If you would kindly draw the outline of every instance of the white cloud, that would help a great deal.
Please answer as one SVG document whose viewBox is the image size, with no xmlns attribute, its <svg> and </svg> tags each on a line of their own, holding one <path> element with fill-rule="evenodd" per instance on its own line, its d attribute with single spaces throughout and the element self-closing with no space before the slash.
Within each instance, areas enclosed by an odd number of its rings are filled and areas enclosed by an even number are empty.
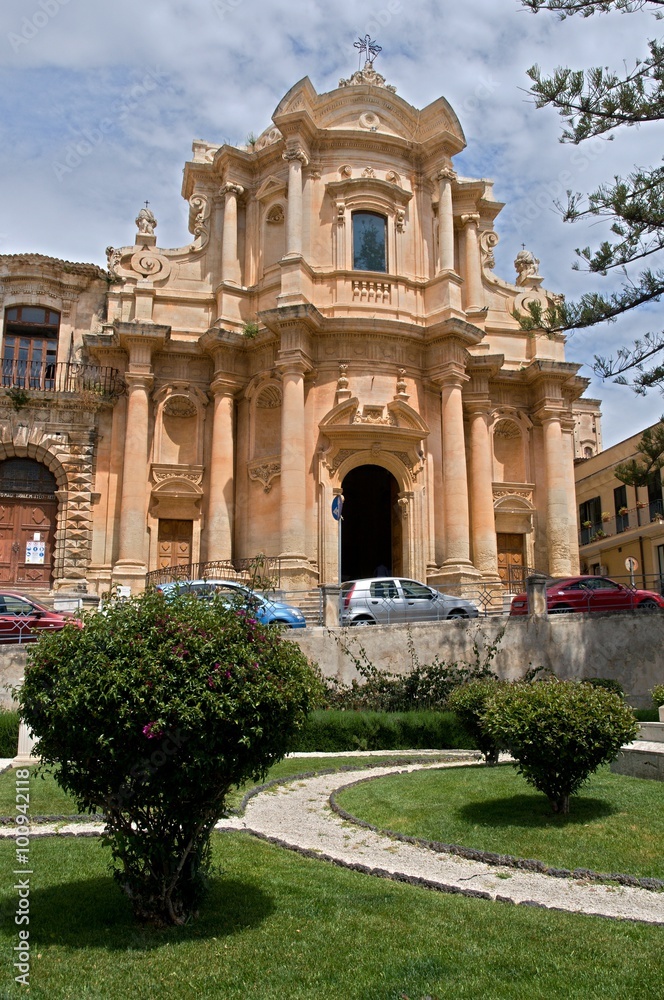
<svg viewBox="0 0 664 1000">
<path fill-rule="evenodd" d="M 526 68 L 537 62 L 549 73 L 555 66 L 621 65 L 644 54 L 646 37 L 656 34 L 656 22 L 645 13 L 557 21 L 552 15 L 525 13 L 516 0 L 371 0 L 339 0 L 332 6 L 303 0 L 169 0 L 140 4 L 127 0 L 102 5 L 78 0 L 4 0 L 0 58 L 0 164 L 5 180 L 0 252 L 33 251 L 105 264 L 104 248 L 130 239 L 137 207 L 147 198 L 159 220 L 159 238 L 164 245 L 178 245 L 187 241 L 184 206 L 179 195 L 181 170 L 194 138 L 236 142 L 265 128 L 279 99 L 299 79 L 308 74 L 319 92 L 331 89 L 358 66 L 355 38 L 368 32 L 384 47 L 377 64 L 402 97 L 421 108 L 443 94 L 458 113 L 470 146 L 457 160 L 460 173 L 493 177 L 496 197 L 507 203 L 498 221 L 497 273 L 511 278 L 513 258 L 523 241 L 541 260 L 547 286 L 575 296 L 600 281 L 571 271 L 575 247 L 595 243 L 602 228 L 563 225 L 550 203 L 568 188 L 585 191 L 638 164 L 656 163 L 660 156 L 655 126 L 626 130 L 610 143 L 598 142 L 589 150 L 559 144 L 559 118 L 550 110 L 536 111 L 527 93 Z M 658 417 L 662 398 L 634 399 L 627 390 L 592 385 L 591 392 L 604 397 L 605 440 L 618 440 Z M 574 335 L 567 356 L 588 363 L 594 353 L 612 353 L 595 345 L 619 343 L 617 330 Z M 630 329 L 641 330 L 646 319 L 633 316 Z"/>
</svg>

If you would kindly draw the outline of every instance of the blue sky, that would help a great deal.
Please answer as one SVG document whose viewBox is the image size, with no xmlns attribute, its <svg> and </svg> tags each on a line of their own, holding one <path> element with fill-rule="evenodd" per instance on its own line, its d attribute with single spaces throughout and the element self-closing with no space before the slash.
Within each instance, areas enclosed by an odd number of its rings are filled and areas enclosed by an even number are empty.
<svg viewBox="0 0 664 1000">
<path fill-rule="evenodd" d="M 536 111 L 527 93 L 527 68 L 537 62 L 548 72 L 558 66 L 621 65 L 645 54 L 645 39 L 656 35 L 658 24 L 646 12 L 561 21 L 549 14 L 530 15 L 516 0 L 338 0 L 333 5 L 296 0 L 118 0 L 3 0 L 0 27 L 0 160 L 5 192 L 0 219 L 0 253 L 30 251 L 105 265 L 105 246 L 126 244 L 133 236 L 136 211 L 147 198 L 158 220 L 158 243 L 174 247 L 188 242 L 186 204 L 180 197 L 181 171 L 194 139 L 239 142 L 266 127 L 281 96 L 306 74 L 319 92 L 332 89 L 357 67 L 356 38 L 368 32 L 383 48 L 376 65 L 404 99 L 421 108 L 443 94 L 456 109 L 469 146 L 455 161 L 460 174 L 493 178 L 495 196 L 507 204 L 498 219 L 497 274 L 513 280 L 513 259 L 523 242 L 538 256 L 547 287 L 573 297 L 605 286 L 601 279 L 572 271 L 575 247 L 593 244 L 606 234 L 603 225 L 563 225 L 552 203 L 569 188 L 585 191 L 635 166 L 658 162 L 657 124 L 616 134 L 615 141 L 575 147 L 558 143 L 559 121 L 553 110 Z M 603 399 L 604 444 L 609 446 L 654 421 L 664 410 L 664 402 L 657 392 L 641 400 L 626 389 L 594 381 L 589 392 Z M 615 326 L 572 335 L 567 358 L 584 363 L 583 376 L 594 354 L 610 354 L 623 338 L 657 328 L 658 305 Z"/>
</svg>

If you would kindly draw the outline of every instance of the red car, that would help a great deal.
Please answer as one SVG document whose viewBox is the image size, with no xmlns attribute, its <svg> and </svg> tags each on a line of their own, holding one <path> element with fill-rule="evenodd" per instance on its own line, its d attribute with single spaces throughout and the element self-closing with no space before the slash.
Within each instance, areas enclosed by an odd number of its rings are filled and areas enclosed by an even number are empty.
<svg viewBox="0 0 664 1000">
<path fill-rule="evenodd" d="M 547 606 L 549 614 L 571 612 L 607 612 L 629 610 L 643 610 L 654 611 L 664 608 L 664 598 L 655 592 L 629 588 L 606 577 L 596 576 L 580 576 L 567 578 L 551 579 L 547 580 Z M 511 602 L 510 616 L 528 615 L 527 595 L 523 593 L 515 596 Z"/>
<path fill-rule="evenodd" d="M 40 631 L 50 631 L 62 629 L 67 623 L 75 622 L 80 628 L 81 622 L 73 615 L 53 611 L 35 601 L 20 594 L 11 592 L 0 592 L 0 644 L 33 642 L 38 639 Z"/>
</svg>

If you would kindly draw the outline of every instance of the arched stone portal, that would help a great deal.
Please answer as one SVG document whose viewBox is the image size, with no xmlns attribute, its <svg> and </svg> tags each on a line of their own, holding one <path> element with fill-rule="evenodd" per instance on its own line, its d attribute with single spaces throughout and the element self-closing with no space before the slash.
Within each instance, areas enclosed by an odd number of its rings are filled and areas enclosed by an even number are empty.
<svg viewBox="0 0 664 1000">
<path fill-rule="evenodd" d="M 342 531 L 342 563 L 341 574 L 343 580 L 402 573 L 402 528 L 398 502 L 399 488 L 396 478 L 386 469 L 378 465 L 366 464 L 353 469 L 343 478 L 342 491 L 344 497 Z"/>
<path fill-rule="evenodd" d="M 35 588 L 49 588 L 52 578 L 58 502 L 56 496 L 57 483 L 54 475 L 41 463 L 33 459 L 14 457 L 0 462 L 0 583 L 11 586 L 29 586 Z"/>
</svg>

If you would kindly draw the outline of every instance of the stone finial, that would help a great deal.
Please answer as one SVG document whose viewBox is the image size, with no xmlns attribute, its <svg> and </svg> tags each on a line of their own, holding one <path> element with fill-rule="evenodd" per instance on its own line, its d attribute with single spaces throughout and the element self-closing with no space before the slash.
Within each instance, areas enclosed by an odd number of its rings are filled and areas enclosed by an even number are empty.
<svg viewBox="0 0 664 1000">
<path fill-rule="evenodd" d="M 135 221 L 137 228 L 139 234 L 153 236 L 157 223 L 155 216 L 149 208 L 149 202 L 145 201 L 145 206 L 139 212 Z"/>
<path fill-rule="evenodd" d="M 336 402 L 337 404 L 351 398 L 351 393 L 349 389 L 349 381 L 347 376 L 348 364 L 341 362 L 339 364 L 339 373 L 337 382 L 336 397 Z"/>
<path fill-rule="evenodd" d="M 406 371 L 404 368 L 399 368 L 397 372 L 396 390 L 395 399 L 400 399 L 407 402 L 410 397 L 407 392 Z"/>
<path fill-rule="evenodd" d="M 540 262 L 531 251 L 526 250 L 524 245 L 523 248 L 517 255 L 515 259 L 514 264 L 517 274 L 516 285 L 523 285 L 531 282 L 532 278 L 541 280 L 539 273 L 539 266 Z"/>
</svg>

